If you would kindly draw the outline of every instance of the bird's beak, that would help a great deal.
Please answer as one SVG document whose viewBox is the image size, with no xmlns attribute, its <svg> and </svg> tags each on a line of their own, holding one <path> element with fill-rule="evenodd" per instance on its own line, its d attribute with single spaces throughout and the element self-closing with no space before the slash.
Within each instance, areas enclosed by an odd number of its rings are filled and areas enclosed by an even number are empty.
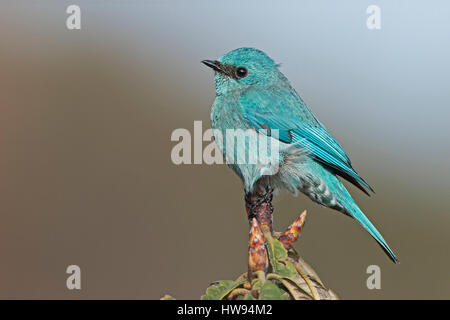
<svg viewBox="0 0 450 320">
<path fill-rule="evenodd" d="M 202 63 L 216 71 L 219 72 L 223 73 L 225 71 L 222 69 L 222 65 L 219 61 L 215 60 L 203 60 Z"/>
</svg>

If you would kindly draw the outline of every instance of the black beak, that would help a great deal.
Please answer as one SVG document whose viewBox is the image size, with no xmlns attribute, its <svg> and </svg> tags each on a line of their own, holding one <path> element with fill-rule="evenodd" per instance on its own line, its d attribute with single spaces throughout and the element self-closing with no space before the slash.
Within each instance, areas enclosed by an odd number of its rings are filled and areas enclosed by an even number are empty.
<svg viewBox="0 0 450 320">
<path fill-rule="evenodd" d="M 223 72 L 222 65 L 219 61 L 215 60 L 203 60 L 202 63 L 209 67 L 218 72 Z"/>
</svg>

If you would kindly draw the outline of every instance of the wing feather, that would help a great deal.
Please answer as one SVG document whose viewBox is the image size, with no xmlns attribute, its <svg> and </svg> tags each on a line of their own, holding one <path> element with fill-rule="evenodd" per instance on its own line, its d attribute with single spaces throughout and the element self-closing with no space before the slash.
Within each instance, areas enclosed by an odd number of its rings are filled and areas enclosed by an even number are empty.
<svg viewBox="0 0 450 320">
<path fill-rule="evenodd" d="M 273 135 L 275 129 L 278 135 L 274 137 L 285 143 L 292 144 L 306 151 L 316 160 L 322 163 L 335 171 L 335 173 L 348 180 L 367 194 L 367 192 L 362 186 L 367 188 L 373 192 L 373 190 L 353 169 L 349 158 L 341 146 L 331 135 L 326 129 L 312 114 L 300 98 L 294 99 L 288 90 L 279 89 L 271 93 L 267 90 L 254 89 L 250 89 L 242 96 L 240 101 L 245 117 L 256 130 Z"/>
</svg>

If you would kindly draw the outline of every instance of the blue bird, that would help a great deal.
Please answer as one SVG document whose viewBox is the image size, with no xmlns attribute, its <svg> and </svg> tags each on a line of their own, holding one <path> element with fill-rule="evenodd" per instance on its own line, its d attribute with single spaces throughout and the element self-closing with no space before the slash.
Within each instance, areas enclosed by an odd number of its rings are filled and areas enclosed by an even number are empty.
<svg viewBox="0 0 450 320">
<path fill-rule="evenodd" d="M 369 195 L 368 190 L 373 191 L 371 187 L 354 171 L 349 158 L 340 145 L 331 135 L 324 126 L 311 112 L 284 75 L 280 72 L 276 63 L 262 51 L 252 48 L 239 48 L 224 55 L 217 60 L 204 60 L 203 63 L 215 71 L 216 96 L 211 112 L 211 122 L 216 141 L 228 164 L 242 179 L 246 194 L 252 194 L 259 190 L 270 188 L 276 192 L 287 190 L 296 194 L 299 190 L 320 205 L 339 211 L 353 218 L 361 224 L 380 245 L 395 264 L 399 261 L 380 233 L 359 208 L 337 176 L 344 178 Z M 267 163 L 247 163 L 243 161 L 228 161 L 239 158 L 236 148 L 248 148 L 248 154 L 259 154 L 254 145 L 247 142 L 229 148 L 228 129 L 239 129 L 252 132 L 257 136 L 264 136 L 279 143 L 278 162 L 276 170 L 271 174 L 267 174 Z M 245 139 L 238 134 L 233 138 Z"/>
</svg>

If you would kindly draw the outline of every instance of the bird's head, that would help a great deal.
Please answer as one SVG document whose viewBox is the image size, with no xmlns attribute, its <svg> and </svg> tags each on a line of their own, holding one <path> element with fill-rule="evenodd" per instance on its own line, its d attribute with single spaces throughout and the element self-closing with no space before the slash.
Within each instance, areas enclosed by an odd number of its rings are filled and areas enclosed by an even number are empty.
<svg viewBox="0 0 450 320">
<path fill-rule="evenodd" d="M 244 90 L 249 87 L 266 87 L 284 78 L 284 77 L 278 69 L 278 65 L 267 55 L 262 51 L 252 48 L 239 48 L 225 54 L 217 60 L 203 60 L 202 63 L 215 70 L 216 93 L 223 93 L 229 91 L 240 90 Z"/>
</svg>

